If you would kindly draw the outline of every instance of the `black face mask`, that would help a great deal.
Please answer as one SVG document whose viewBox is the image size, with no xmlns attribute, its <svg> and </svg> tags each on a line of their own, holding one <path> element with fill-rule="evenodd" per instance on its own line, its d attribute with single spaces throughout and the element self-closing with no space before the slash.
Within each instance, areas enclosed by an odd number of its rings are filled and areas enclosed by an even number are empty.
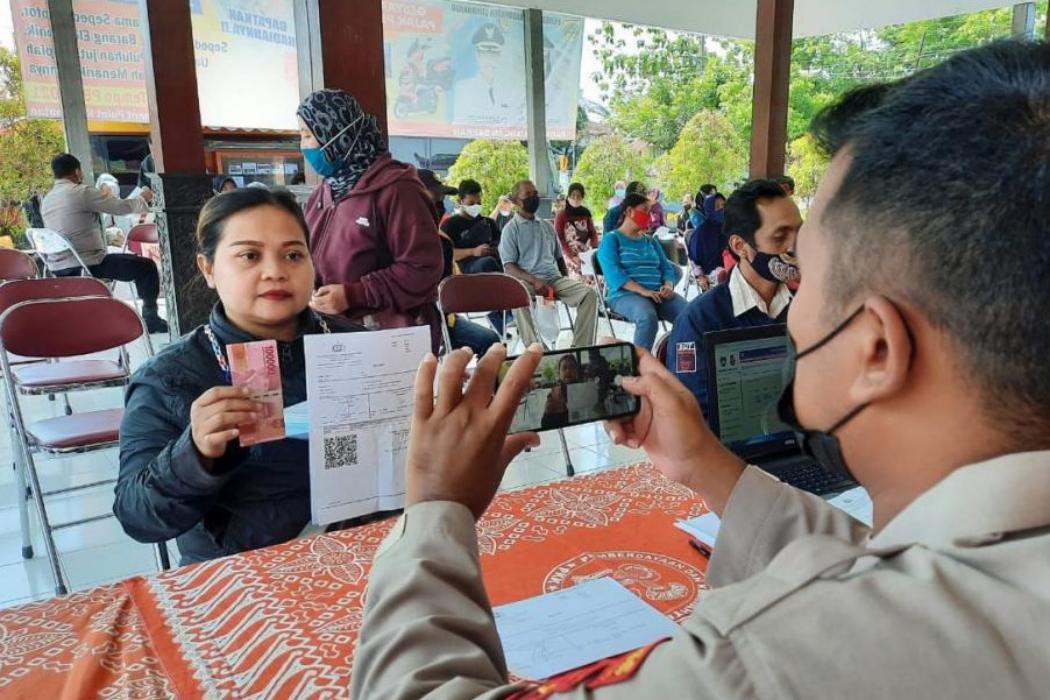
<svg viewBox="0 0 1050 700">
<path fill-rule="evenodd" d="M 845 425 L 869 405 L 865 403 L 855 408 L 825 431 L 807 429 L 799 423 L 794 406 L 793 394 L 796 365 L 797 361 L 825 346 L 853 322 L 865 310 L 863 305 L 822 339 L 808 349 L 799 353 L 790 334 L 787 334 L 788 344 L 788 355 L 784 370 L 785 385 L 777 406 L 777 413 L 780 420 L 794 431 L 803 453 L 809 456 L 826 471 L 835 476 L 855 481 L 842 453 L 840 442 L 833 434 Z"/>
<path fill-rule="evenodd" d="M 756 250 L 755 258 L 750 263 L 756 272 L 766 280 L 776 283 L 785 283 L 800 280 L 799 268 L 793 253 L 779 254 L 769 254 Z"/>
<path fill-rule="evenodd" d="M 537 195 L 532 195 L 522 200 L 520 205 L 522 210 L 529 214 L 535 214 L 539 207 L 540 203 L 540 197 Z"/>
</svg>

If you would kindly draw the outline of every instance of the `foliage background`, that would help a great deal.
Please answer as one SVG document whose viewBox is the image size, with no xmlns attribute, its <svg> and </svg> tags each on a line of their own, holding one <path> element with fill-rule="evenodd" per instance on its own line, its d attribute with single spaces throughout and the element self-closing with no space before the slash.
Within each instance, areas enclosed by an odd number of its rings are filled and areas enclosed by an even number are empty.
<svg viewBox="0 0 1050 700">
<path fill-rule="evenodd" d="M 482 205 L 486 215 L 497 203 L 500 195 L 508 193 L 516 182 L 529 177 L 528 156 L 525 146 L 516 141 L 475 140 L 466 146 L 448 172 L 446 183 L 457 188 L 460 181 L 468 178 L 477 180 L 482 188 Z"/>
</svg>

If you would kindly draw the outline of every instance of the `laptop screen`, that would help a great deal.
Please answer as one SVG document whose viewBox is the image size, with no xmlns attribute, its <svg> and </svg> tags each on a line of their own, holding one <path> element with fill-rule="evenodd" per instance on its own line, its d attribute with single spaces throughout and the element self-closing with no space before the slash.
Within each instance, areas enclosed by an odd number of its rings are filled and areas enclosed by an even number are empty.
<svg viewBox="0 0 1050 700">
<path fill-rule="evenodd" d="M 712 426 L 724 444 L 742 456 L 751 457 L 797 447 L 793 432 L 776 417 L 776 405 L 783 388 L 783 370 L 787 357 L 788 343 L 783 325 L 715 332 L 704 336 L 708 354 L 709 410 Z"/>
</svg>

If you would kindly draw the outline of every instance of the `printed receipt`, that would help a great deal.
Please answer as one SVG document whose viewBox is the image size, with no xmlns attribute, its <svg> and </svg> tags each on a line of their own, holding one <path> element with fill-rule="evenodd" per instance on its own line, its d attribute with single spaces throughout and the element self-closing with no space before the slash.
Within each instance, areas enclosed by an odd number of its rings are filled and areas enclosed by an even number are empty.
<svg viewBox="0 0 1050 700">
<path fill-rule="evenodd" d="M 313 522 L 320 526 L 378 511 L 404 507 L 404 475 L 416 372 L 425 354 L 430 351 L 430 331 L 426 326 L 371 332 L 308 335 L 304 337 L 310 429 L 309 435 L 310 477 Z"/>
</svg>

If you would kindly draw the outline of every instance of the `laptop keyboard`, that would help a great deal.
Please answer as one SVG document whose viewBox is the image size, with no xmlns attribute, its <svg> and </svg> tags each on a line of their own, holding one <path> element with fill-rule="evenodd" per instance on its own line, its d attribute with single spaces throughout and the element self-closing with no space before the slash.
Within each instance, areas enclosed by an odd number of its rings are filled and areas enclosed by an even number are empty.
<svg viewBox="0 0 1050 700">
<path fill-rule="evenodd" d="M 783 481 L 796 487 L 820 496 L 847 490 L 857 485 L 854 481 L 834 476 L 813 462 L 804 462 L 777 471 L 777 477 Z"/>
</svg>

